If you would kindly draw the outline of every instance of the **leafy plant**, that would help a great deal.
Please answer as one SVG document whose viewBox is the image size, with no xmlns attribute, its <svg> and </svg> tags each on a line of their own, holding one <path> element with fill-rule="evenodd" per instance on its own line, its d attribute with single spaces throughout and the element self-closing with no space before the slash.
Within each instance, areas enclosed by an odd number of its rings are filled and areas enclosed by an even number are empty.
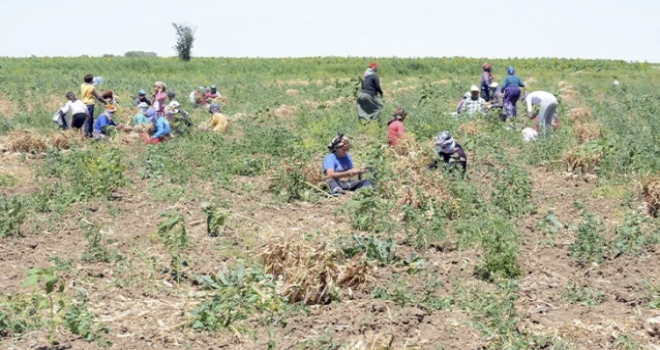
<svg viewBox="0 0 660 350">
<path fill-rule="evenodd" d="M 25 209 L 21 201 L 18 197 L 12 197 L 8 199 L 0 197 L 0 238 L 12 236 L 20 233 L 20 225 L 25 221 L 26 217 Z"/>
<path fill-rule="evenodd" d="M 575 304 L 583 306 L 595 306 L 601 304 L 606 301 L 607 297 L 603 292 L 594 290 L 581 286 L 574 281 L 569 281 L 569 282 L 561 296 L 563 299 L 572 304 Z"/>
<path fill-rule="evenodd" d="M 346 208 L 349 212 L 352 227 L 358 230 L 372 232 L 376 233 L 381 232 L 387 232 L 391 230 L 393 225 L 389 222 L 389 203 L 380 198 L 375 191 L 367 188 L 356 193 L 351 201 L 347 204 Z"/>
<path fill-rule="evenodd" d="M 225 223 L 227 216 L 226 214 L 219 211 L 209 202 L 205 202 L 201 204 L 202 210 L 207 217 L 206 224 L 207 222 L 207 233 L 209 236 L 216 237 L 220 235 L 221 228 Z"/>
<path fill-rule="evenodd" d="M 183 268 L 187 266 L 187 262 L 181 254 L 181 250 L 187 247 L 188 243 L 188 237 L 185 225 L 185 219 L 181 214 L 177 213 L 166 212 L 159 215 L 166 219 L 158 224 L 158 234 L 171 255 L 170 268 L 170 272 L 174 280 L 178 283 L 181 281 Z"/>
<path fill-rule="evenodd" d="M 529 173 L 520 167 L 512 164 L 508 164 L 501 170 L 490 168 L 495 172 L 496 176 L 494 183 L 494 189 L 491 195 L 493 205 L 502 210 L 508 215 L 513 217 L 527 214 L 534 208 L 530 204 L 530 200 L 532 192 L 532 186 Z"/>
<path fill-rule="evenodd" d="M 357 251 L 361 251 L 365 252 L 368 259 L 376 260 L 383 265 L 393 262 L 396 258 L 395 254 L 396 244 L 392 238 L 388 238 L 386 241 L 382 241 L 372 236 L 362 238 L 353 233 L 352 237 L 354 241 L 354 249 Z"/>
<path fill-rule="evenodd" d="M 40 286 L 47 295 L 50 313 L 49 314 L 49 341 L 51 345 L 51 349 L 55 349 L 55 340 L 56 316 L 65 306 L 63 296 L 65 285 L 60 279 L 54 268 L 34 268 L 28 270 L 28 276 L 22 284 L 23 287 Z M 54 295 L 54 294 L 57 294 L 57 310 Z"/>
<path fill-rule="evenodd" d="M 99 262 L 108 263 L 123 259 L 123 256 L 118 252 L 113 252 L 105 246 L 103 241 L 104 237 L 100 229 L 92 223 L 89 222 L 81 218 L 80 225 L 83 230 L 84 236 L 87 240 L 86 251 L 81 256 L 81 260 L 87 262 Z"/>
<path fill-rule="evenodd" d="M 81 336 L 90 342 L 95 341 L 100 345 L 104 347 L 108 347 L 112 345 L 110 341 L 103 339 L 102 333 L 109 334 L 109 329 L 98 321 L 97 316 L 88 309 L 88 305 L 89 299 L 86 294 L 81 292 L 78 296 L 79 301 L 73 304 L 67 311 L 64 317 L 68 329 L 73 333 Z"/>
<path fill-rule="evenodd" d="M 569 245 L 569 250 L 572 256 L 582 264 L 592 262 L 603 262 L 606 249 L 605 240 L 602 234 L 604 230 L 603 226 L 597 222 L 592 214 L 581 204 L 576 202 L 574 204 L 578 210 L 581 210 L 582 220 L 577 229 L 578 233 L 575 242 Z"/>
<path fill-rule="evenodd" d="M 626 215 L 624 222 L 624 224 L 616 229 L 616 235 L 614 241 L 614 250 L 616 254 L 620 254 L 637 255 L 641 253 L 647 243 L 647 235 L 642 230 L 643 219 L 636 213 L 633 212 Z"/>
<path fill-rule="evenodd" d="M 431 279 L 428 275 L 423 277 L 421 281 L 415 283 L 416 286 L 423 282 L 424 288 L 419 292 L 415 292 L 409 285 L 399 278 L 394 282 L 382 287 L 376 287 L 371 294 L 372 298 L 388 300 L 397 303 L 400 307 L 409 306 L 413 306 L 425 308 L 433 310 L 438 310 L 449 309 L 454 303 L 453 297 L 445 297 L 438 295 L 438 289 L 443 285 L 438 279 Z"/>
<path fill-rule="evenodd" d="M 192 318 L 190 322 L 192 328 L 196 330 L 213 330 L 230 327 L 232 323 L 246 319 L 256 314 L 266 313 L 266 322 L 274 322 L 276 315 L 281 311 L 284 300 L 277 295 L 274 281 L 271 275 L 264 274 L 262 270 L 255 267 L 248 269 L 240 261 L 234 270 L 220 271 L 215 275 L 207 276 L 196 276 L 196 280 L 209 290 L 213 291 L 211 298 L 206 300 L 200 305 L 191 311 Z"/>
</svg>

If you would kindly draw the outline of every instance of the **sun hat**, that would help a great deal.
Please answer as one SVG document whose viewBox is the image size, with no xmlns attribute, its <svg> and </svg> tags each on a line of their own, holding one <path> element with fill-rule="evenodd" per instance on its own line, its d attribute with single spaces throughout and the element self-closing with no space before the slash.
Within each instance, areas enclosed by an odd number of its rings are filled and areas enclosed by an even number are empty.
<svg viewBox="0 0 660 350">
<path fill-rule="evenodd" d="M 475 86 L 477 85 L 472 85 L 470 91 L 471 92 L 478 92 L 480 91 L 479 87 Z"/>
<path fill-rule="evenodd" d="M 498 87 L 500 85 L 496 82 L 492 82 L 489 86 L 489 87 L 494 89 Z"/>
<path fill-rule="evenodd" d="M 146 102 L 143 102 L 139 103 L 137 107 L 141 109 L 147 109 L 149 107 L 147 103 Z"/>
<path fill-rule="evenodd" d="M 105 110 L 108 112 L 113 113 L 117 111 L 117 109 L 114 105 L 108 104 L 105 106 Z"/>
</svg>

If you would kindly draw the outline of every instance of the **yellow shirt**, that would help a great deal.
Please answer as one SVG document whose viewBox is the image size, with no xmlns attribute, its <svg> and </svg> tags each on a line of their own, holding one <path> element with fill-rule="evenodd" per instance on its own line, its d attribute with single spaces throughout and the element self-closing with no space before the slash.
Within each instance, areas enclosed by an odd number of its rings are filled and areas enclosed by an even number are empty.
<svg viewBox="0 0 660 350">
<path fill-rule="evenodd" d="M 82 102 L 86 105 L 94 105 L 94 89 L 95 89 L 94 85 L 86 83 L 81 84 L 81 98 Z"/>
<path fill-rule="evenodd" d="M 214 113 L 211 121 L 208 128 L 212 128 L 214 132 L 222 132 L 226 130 L 228 126 L 228 121 L 226 117 L 222 114 L 220 113 Z"/>
</svg>

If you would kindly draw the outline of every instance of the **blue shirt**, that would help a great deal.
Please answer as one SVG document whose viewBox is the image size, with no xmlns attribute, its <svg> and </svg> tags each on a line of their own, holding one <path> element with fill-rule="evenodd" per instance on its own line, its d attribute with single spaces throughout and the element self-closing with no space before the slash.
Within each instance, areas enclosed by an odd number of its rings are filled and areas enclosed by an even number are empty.
<svg viewBox="0 0 660 350">
<path fill-rule="evenodd" d="M 99 115 L 94 125 L 94 130 L 96 131 L 100 131 L 101 133 L 105 133 L 105 127 L 110 126 L 116 126 L 115 122 L 109 118 L 108 117 L 104 112 L 103 114 Z"/>
<path fill-rule="evenodd" d="M 164 117 L 160 116 L 158 116 L 154 123 L 155 133 L 152 138 L 158 138 L 164 136 L 168 136 L 172 133 L 171 132 L 170 126 L 168 122 Z"/>
<path fill-rule="evenodd" d="M 501 88 L 503 92 L 507 87 L 525 87 L 525 86 L 521 79 L 516 75 L 509 75 L 505 78 Z"/>
<path fill-rule="evenodd" d="M 343 172 L 349 170 L 353 168 L 353 163 L 350 154 L 346 154 L 346 156 L 340 158 L 335 155 L 335 153 L 330 153 L 325 159 L 323 165 L 323 170 L 325 175 L 328 169 L 332 169 L 336 172 Z"/>
</svg>

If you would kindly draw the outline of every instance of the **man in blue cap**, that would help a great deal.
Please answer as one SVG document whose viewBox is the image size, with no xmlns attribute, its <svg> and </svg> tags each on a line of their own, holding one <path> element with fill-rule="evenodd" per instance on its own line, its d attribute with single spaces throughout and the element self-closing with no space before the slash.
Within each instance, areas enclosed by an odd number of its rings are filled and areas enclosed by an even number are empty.
<svg viewBox="0 0 660 350">
<path fill-rule="evenodd" d="M 148 105 L 146 106 L 151 106 L 151 101 L 147 98 L 147 94 L 145 90 L 139 90 L 138 92 L 138 96 L 135 98 L 133 102 L 135 106 L 137 106 L 141 103 L 145 103 Z"/>
</svg>

